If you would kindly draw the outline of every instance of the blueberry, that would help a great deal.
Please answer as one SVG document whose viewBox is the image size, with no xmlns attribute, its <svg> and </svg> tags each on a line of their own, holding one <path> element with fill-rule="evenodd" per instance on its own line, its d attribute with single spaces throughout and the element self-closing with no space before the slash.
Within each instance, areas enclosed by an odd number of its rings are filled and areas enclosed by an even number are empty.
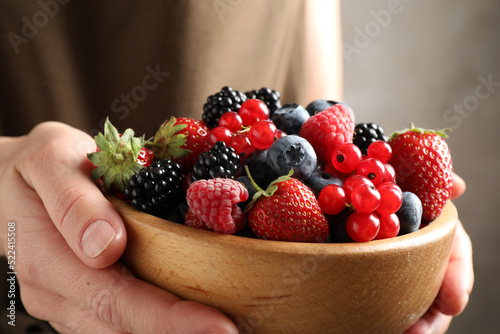
<svg viewBox="0 0 500 334">
<path fill-rule="evenodd" d="M 306 109 L 311 116 L 315 115 L 315 114 L 324 110 L 337 104 L 342 104 L 347 106 L 345 103 L 331 100 L 322 99 L 318 99 L 313 101 L 307 105 Z"/>
<path fill-rule="evenodd" d="M 243 166 L 247 166 L 249 170 L 250 174 L 257 185 L 263 189 L 266 189 L 270 182 L 277 178 L 279 176 L 272 172 L 267 163 L 267 156 L 268 150 L 256 150 L 251 154 L 243 160 Z M 242 174 L 246 176 L 246 172 L 242 168 Z"/>
<path fill-rule="evenodd" d="M 422 215 L 423 210 L 421 201 L 418 196 L 413 193 L 409 192 L 403 192 L 403 197 L 402 204 L 400 208 L 396 213 L 399 219 L 400 223 L 400 230 L 399 235 L 402 235 L 413 232 L 418 231 L 420 227 Z"/>
<path fill-rule="evenodd" d="M 246 201 L 238 203 L 242 211 L 245 211 L 246 207 L 250 202 L 257 191 L 253 186 L 251 183 L 250 179 L 246 176 L 241 176 L 236 178 L 236 180 L 244 184 L 248 191 L 249 195 L 248 199 Z"/>
<path fill-rule="evenodd" d="M 306 180 L 312 173 L 315 170 L 317 162 L 317 156 L 311 144 L 305 139 L 296 135 L 287 135 L 276 140 L 268 150 L 267 157 L 267 163 L 271 171 L 279 176 L 288 174 L 293 167 L 293 172 L 294 170 L 292 177 L 301 180 Z"/>
<path fill-rule="evenodd" d="M 290 103 L 283 106 L 275 111 L 270 119 L 273 121 L 277 128 L 283 131 L 288 135 L 295 134 L 299 134 L 301 128 L 303 124 L 310 116 L 307 110 L 302 106 L 294 103 Z"/>
<path fill-rule="evenodd" d="M 343 181 L 339 178 L 326 171 L 319 170 L 315 170 L 304 183 L 311 189 L 317 198 L 320 192 L 326 185 L 331 184 L 336 184 L 340 186 L 343 186 Z"/>
<path fill-rule="evenodd" d="M 352 240 L 347 233 L 346 224 L 349 217 L 352 212 L 350 208 L 345 208 L 341 213 L 335 216 L 328 216 L 327 219 L 329 222 L 329 229 L 330 231 L 329 242 L 334 243 L 344 243 L 353 242 L 353 238 Z"/>
</svg>

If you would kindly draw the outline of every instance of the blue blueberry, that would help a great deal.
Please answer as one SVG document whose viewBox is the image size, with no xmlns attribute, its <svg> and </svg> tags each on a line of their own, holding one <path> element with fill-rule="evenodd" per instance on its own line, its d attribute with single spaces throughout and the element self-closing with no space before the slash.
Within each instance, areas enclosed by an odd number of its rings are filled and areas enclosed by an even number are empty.
<svg viewBox="0 0 500 334">
<path fill-rule="evenodd" d="M 292 177 L 301 180 L 306 180 L 312 174 L 316 167 L 317 163 L 317 156 L 311 144 L 305 139 L 296 135 L 287 135 L 276 140 L 268 150 L 267 157 L 267 163 L 272 173 L 279 175 L 287 175 L 293 167 L 293 173 Z"/>
<path fill-rule="evenodd" d="M 288 135 L 295 134 L 299 134 L 301 128 L 304 123 L 310 116 L 307 110 L 303 106 L 294 103 L 290 103 L 283 106 L 275 111 L 271 117 L 272 122 L 273 121 L 277 128 L 283 131 Z"/>
<path fill-rule="evenodd" d="M 408 192 L 403 192 L 403 199 L 402 204 L 400 208 L 396 213 L 399 219 L 400 223 L 400 231 L 398 235 L 402 235 L 417 231 L 418 231 L 420 227 L 423 209 L 421 200 L 414 193 Z"/>
<path fill-rule="evenodd" d="M 306 109 L 310 115 L 311 116 L 315 115 L 315 114 L 324 110 L 337 104 L 342 104 L 347 106 L 345 103 L 331 100 L 322 99 L 318 99 L 313 101 L 306 106 Z"/>
<path fill-rule="evenodd" d="M 326 216 L 329 223 L 329 228 L 330 232 L 329 241 L 331 243 L 343 243 L 354 242 L 347 233 L 346 224 L 349 217 L 352 212 L 347 206 L 340 214 L 333 216 Z"/>
<path fill-rule="evenodd" d="M 278 177 L 278 175 L 272 172 L 267 163 L 267 158 L 268 150 L 257 150 L 251 154 L 243 160 L 243 165 L 248 167 L 250 174 L 257 185 L 263 189 L 266 189 L 269 183 Z M 247 175 L 243 166 L 242 173 L 242 175 Z"/>
<path fill-rule="evenodd" d="M 329 184 L 336 184 L 340 186 L 343 186 L 343 181 L 339 178 L 326 171 L 319 170 L 315 170 L 304 183 L 311 189 L 318 199 L 319 194 L 324 187 Z"/>
<path fill-rule="evenodd" d="M 240 176 L 236 178 L 236 180 L 242 183 L 247 188 L 249 195 L 248 199 L 246 201 L 238 203 L 242 211 L 245 211 L 246 207 L 250 202 L 257 191 L 251 183 L 250 179 L 246 176 Z"/>
</svg>

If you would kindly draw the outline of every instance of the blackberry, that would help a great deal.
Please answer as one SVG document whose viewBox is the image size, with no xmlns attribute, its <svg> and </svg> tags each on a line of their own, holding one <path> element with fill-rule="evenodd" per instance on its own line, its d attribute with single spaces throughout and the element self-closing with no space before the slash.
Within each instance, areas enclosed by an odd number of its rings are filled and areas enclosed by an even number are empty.
<svg viewBox="0 0 500 334">
<path fill-rule="evenodd" d="M 184 176 L 181 168 L 179 164 L 165 159 L 153 163 L 149 166 L 143 169 L 138 173 L 130 177 L 128 184 L 124 192 L 125 199 L 130 200 L 130 204 L 135 208 L 141 211 L 160 217 L 167 212 L 167 209 L 178 202 L 179 195 L 183 189 L 182 184 Z"/>
<path fill-rule="evenodd" d="M 386 137 L 382 128 L 378 125 L 374 123 L 358 123 L 355 127 L 353 138 L 353 143 L 360 148 L 362 154 L 366 155 L 368 147 L 373 141 L 380 140 L 387 141 L 387 137 Z"/>
<path fill-rule="evenodd" d="M 270 116 L 272 116 L 274 112 L 281 107 L 280 97 L 281 97 L 279 92 L 266 87 L 264 87 L 259 90 L 253 90 L 245 92 L 246 97 L 249 99 L 258 99 L 264 102 L 268 107 L 270 112 Z"/>
<path fill-rule="evenodd" d="M 236 177 L 239 171 L 240 162 L 240 158 L 232 147 L 226 145 L 223 141 L 215 143 L 214 147 L 200 154 L 198 160 L 194 165 L 193 169 L 192 180 L 195 181 L 202 179 L 217 178 L 217 177 L 226 178 L 232 178 Z"/>
<path fill-rule="evenodd" d="M 217 127 L 221 115 L 229 111 L 233 111 L 238 112 L 240 108 L 242 103 L 247 100 L 247 96 L 238 90 L 234 90 L 230 87 L 224 86 L 221 91 L 208 97 L 206 102 L 203 106 L 203 110 L 202 119 L 208 126 L 212 128 Z"/>
</svg>

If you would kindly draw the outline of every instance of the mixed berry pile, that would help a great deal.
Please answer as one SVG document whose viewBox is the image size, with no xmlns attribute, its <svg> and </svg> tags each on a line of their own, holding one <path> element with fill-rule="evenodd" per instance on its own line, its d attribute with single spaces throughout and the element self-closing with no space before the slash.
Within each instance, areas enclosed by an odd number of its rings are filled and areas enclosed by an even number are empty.
<svg viewBox="0 0 500 334">
<path fill-rule="evenodd" d="M 200 120 L 185 117 L 171 118 L 160 125 L 153 138 L 136 137 L 132 128 L 120 133 L 107 119 L 103 133 L 96 136 L 97 150 L 87 156 L 95 166 L 91 178 L 102 180 L 106 191 L 113 191 L 135 208 L 150 214 L 197 228 L 223 233 L 273 240 L 304 242 L 363 242 L 394 237 L 416 231 L 437 218 L 450 197 L 452 180 L 452 163 L 445 132 L 410 127 L 387 138 L 382 128 L 374 123 L 355 123 L 354 111 L 344 103 L 326 100 L 315 100 L 305 107 L 294 103 L 281 104 L 279 92 L 266 88 L 244 92 L 225 87 L 208 97 Z"/>
</svg>

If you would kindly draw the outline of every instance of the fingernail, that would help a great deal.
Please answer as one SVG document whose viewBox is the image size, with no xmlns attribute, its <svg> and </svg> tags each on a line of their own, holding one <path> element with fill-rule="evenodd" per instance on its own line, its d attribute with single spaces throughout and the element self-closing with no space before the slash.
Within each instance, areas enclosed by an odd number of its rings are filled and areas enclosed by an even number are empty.
<svg viewBox="0 0 500 334">
<path fill-rule="evenodd" d="M 116 232 L 110 223 L 104 220 L 97 220 L 89 225 L 84 232 L 82 236 L 81 242 L 83 251 L 88 258 L 93 259 L 100 255 L 109 245 L 115 236 Z"/>
</svg>

